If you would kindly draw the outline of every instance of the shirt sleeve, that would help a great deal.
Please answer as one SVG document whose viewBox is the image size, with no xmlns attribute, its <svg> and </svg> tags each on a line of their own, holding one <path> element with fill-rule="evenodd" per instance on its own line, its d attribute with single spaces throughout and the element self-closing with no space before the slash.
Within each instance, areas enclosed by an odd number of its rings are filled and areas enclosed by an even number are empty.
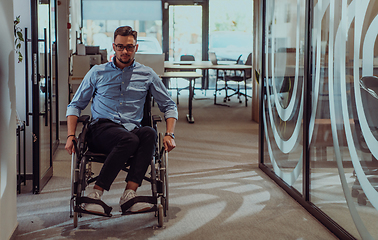
<svg viewBox="0 0 378 240">
<path fill-rule="evenodd" d="M 95 90 L 95 86 L 93 83 L 95 82 L 96 70 L 95 72 L 96 66 L 95 66 L 90 69 L 90 70 L 85 76 L 69 105 L 67 106 L 66 117 L 70 115 L 74 115 L 78 117 L 80 116 L 82 110 L 86 108 L 92 97 Z"/>
<path fill-rule="evenodd" d="M 169 118 L 173 118 L 178 119 L 178 115 L 177 106 L 170 96 L 168 91 L 164 85 L 163 82 L 153 70 L 151 70 L 152 83 L 150 87 L 150 89 L 151 93 L 161 112 L 165 113 L 164 114 L 165 119 Z"/>
</svg>

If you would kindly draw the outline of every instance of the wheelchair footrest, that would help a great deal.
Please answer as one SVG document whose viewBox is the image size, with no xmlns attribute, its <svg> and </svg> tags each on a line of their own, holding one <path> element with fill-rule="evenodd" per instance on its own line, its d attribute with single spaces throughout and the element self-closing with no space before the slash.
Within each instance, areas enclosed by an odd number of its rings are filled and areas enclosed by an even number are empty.
<svg viewBox="0 0 378 240">
<path fill-rule="evenodd" d="M 128 210 L 136 203 L 140 202 L 144 202 L 156 205 L 157 203 L 157 198 L 152 196 L 138 196 L 134 198 L 133 198 L 121 205 L 122 215 L 124 215 L 129 214 Z M 151 210 L 151 209 L 147 211 L 145 212 L 150 212 Z"/>
<path fill-rule="evenodd" d="M 91 212 L 86 210 L 79 206 L 75 206 L 75 210 L 74 210 L 75 212 L 88 214 L 107 217 L 112 217 L 112 214 L 108 213 L 110 214 L 103 213 Z"/>
<path fill-rule="evenodd" d="M 97 199 L 94 199 L 86 197 L 78 197 L 76 200 L 77 204 L 75 207 L 75 212 L 91 214 L 101 216 L 111 217 L 112 215 L 111 216 L 112 207 L 109 206 L 102 201 Z M 104 208 L 104 213 L 91 212 L 86 210 L 82 207 L 80 206 L 84 203 L 97 204 Z"/>
<path fill-rule="evenodd" d="M 130 211 L 122 212 L 122 215 L 128 215 L 139 214 L 151 212 L 155 212 L 159 210 L 158 209 L 157 205 L 155 205 L 150 209 L 145 211 L 139 212 L 132 212 Z"/>
</svg>

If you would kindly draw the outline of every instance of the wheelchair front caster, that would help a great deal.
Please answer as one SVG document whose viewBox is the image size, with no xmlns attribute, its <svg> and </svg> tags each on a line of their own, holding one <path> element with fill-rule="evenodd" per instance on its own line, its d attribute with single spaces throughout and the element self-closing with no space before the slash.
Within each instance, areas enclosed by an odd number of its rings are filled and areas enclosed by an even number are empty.
<svg viewBox="0 0 378 240">
<path fill-rule="evenodd" d="M 357 189 L 352 189 L 352 193 L 351 191 L 352 197 L 356 198 L 357 196 L 358 198 L 359 192 Z"/>
<path fill-rule="evenodd" d="M 167 215 L 167 202 L 165 198 L 161 198 L 161 204 L 163 207 L 163 211 L 165 218 Z"/>
<path fill-rule="evenodd" d="M 78 225 L 78 213 L 76 212 L 74 212 L 73 221 L 74 228 L 76 228 Z"/>
<path fill-rule="evenodd" d="M 158 225 L 159 227 L 163 227 L 164 221 L 164 210 L 162 205 L 160 203 L 158 206 Z"/>
<path fill-rule="evenodd" d="M 364 193 L 360 193 L 357 198 L 358 204 L 364 206 L 368 203 L 367 202 L 366 195 Z"/>
</svg>

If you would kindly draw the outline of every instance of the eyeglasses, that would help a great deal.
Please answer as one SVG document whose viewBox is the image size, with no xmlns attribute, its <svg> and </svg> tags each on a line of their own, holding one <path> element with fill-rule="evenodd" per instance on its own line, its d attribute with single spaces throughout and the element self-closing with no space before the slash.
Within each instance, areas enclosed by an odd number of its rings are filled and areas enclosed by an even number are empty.
<svg viewBox="0 0 378 240">
<path fill-rule="evenodd" d="M 125 46 L 121 44 L 114 44 L 116 48 L 117 51 L 123 51 L 125 48 L 127 51 L 131 51 L 130 52 L 135 50 L 136 45 L 134 45 L 130 44 Z"/>
</svg>

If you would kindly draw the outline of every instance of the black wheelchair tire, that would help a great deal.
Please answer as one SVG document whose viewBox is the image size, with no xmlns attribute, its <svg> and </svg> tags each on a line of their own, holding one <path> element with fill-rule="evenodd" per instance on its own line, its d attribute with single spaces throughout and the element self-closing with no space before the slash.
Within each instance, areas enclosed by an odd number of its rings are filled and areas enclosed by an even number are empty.
<svg viewBox="0 0 378 240">
<path fill-rule="evenodd" d="M 164 212 L 163 207 L 160 203 L 158 206 L 158 225 L 159 227 L 163 227 L 164 223 Z"/>
<path fill-rule="evenodd" d="M 78 185 L 78 189 L 77 196 L 80 197 L 81 197 L 82 193 L 83 193 L 85 188 L 87 184 L 86 183 L 86 171 L 87 157 L 85 156 L 83 156 L 80 162 L 79 168 L 80 170 Z"/>
<path fill-rule="evenodd" d="M 79 170 L 79 177 L 74 181 L 77 181 L 76 194 L 76 198 L 78 198 L 82 196 L 82 192 L 83 193 L 86 186 L 86 178 L 85 173 L 86 175 L 86 169 L 87 157 L 83 156 L 80 160 L 78 168 Z M 78 220 L 79 214 L 78 212 L 74 212 L 73 221 L 74 228 L 76 228 L 78 225 Z M 74 209 L 78 204 L 75 200 Z"/>
<path fill-rule="evenodd" d="M 76 212 L 74 212 L 73 221 L 74 228 L 76 228 L 78 225 L 78 213 Z"/>
</svg>

